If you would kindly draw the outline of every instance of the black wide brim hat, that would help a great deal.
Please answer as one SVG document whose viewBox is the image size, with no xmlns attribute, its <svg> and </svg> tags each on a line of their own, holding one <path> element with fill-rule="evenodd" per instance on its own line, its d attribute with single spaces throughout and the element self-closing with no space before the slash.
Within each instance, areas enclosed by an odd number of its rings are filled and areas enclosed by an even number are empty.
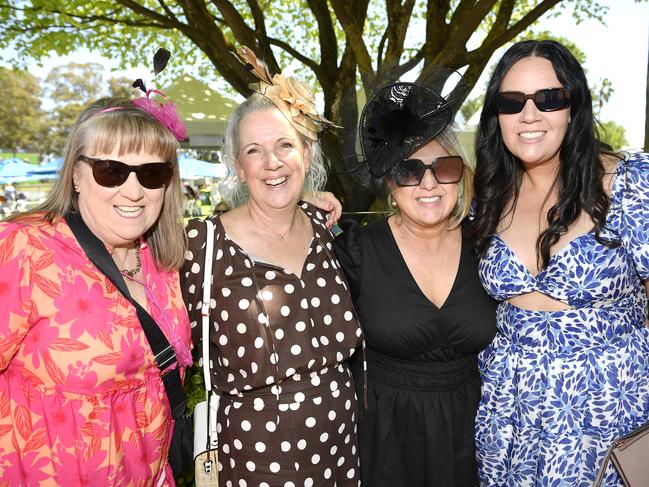
<svg viewBox="0 0 649 487">
<path fill-rule="evenodd" d="M 452 122 L 455 108 L 453 100 L 463 99 L 463 95 L 467 90 L 462 78 L 448 97 L 443 96 L 430 86 L 413 82 L 395 82 L 381 87 L 370 96 L 364 107 L 359 120 L 358 133 L 362 153 L 361 160 L 346 157 L 351 175 L 362 185 L 378 195 L 383 192 L 383 179 L 395 166 L 432 140 Z M 443 74 L 448 78 L 449 69 Z"/>
</svg>

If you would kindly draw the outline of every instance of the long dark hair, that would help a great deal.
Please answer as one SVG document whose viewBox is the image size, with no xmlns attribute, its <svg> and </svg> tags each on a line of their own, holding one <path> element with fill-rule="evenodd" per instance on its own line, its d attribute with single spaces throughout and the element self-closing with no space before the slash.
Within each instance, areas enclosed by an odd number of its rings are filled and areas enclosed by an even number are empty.
<svg viewBox="0 0 649 487">
<path fill-rule="evenodd" d="M 529 40 L 514 44 L 503 56 L 498 63 L 488 85 L 476 138 L 476 173 L 475 178 L 476 210 L 473 228 L 476 252 L 480 255 L 485 253 L 507 207 L 512 212 L 518 198 L 524 168 L 520 161 L 505 146 L 501 133 L 495 99 L 504 77 L 513 65 L 523 58 L 534 56 L 544 58 L 550 61 L 561 84 L 571 93 L 570 121 L 559 151 L 560 165 L 555 186 L 559 192 L 558 201 L 547 213 L 548 227 L 539 236 L 537 243 L 537 259 L 543 268 L 547 267 L 550 257 L 550 249 L 577 219 L 584 210 L 593 219 L 596 239 L 607 245 L 615 245 L 600 239 L 600 233 L 604 225 L 609 206 L 609 199 L 603 188 L 604 167 L 599 153 L 614 154 L 601 149 L 592 108 L 592 100 L 584 72 L 578 61 L 566 47 L 557 42 L 549 40 Z"/>
</svg>

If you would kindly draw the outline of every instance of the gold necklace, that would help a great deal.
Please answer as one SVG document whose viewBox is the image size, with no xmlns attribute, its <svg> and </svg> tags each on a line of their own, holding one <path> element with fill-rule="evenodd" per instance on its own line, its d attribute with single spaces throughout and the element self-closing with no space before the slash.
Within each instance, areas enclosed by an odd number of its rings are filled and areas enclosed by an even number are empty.
<svg viewBox="0 0 649 487">
<path fill-rule="evenodd" d="M 122 269 L 120 272 L 125 275 L 132 277 L 140 271 L 142 266 L 141 264 L 140 243 L 140 239 L 135 239 L 136 264 L 133 269 Z"/>
<path fill-rule="evenodd" d="M 250 212 L 250 208 L 248 205 L 248 212 L 249 218 L 252 224 L 256 227 L 258 232 L 260 231 L 273 237 L 280 240 L 284 240 L 287 235 L 292 231 L 295 226 L 300 224 L 299 218 L 299 214 L 296 212 L 290 225 L 288 229 L 282 233 L 277 233 L 267 229 L 260 225 L 256 225 L 253 218 Z"/>
</svg>

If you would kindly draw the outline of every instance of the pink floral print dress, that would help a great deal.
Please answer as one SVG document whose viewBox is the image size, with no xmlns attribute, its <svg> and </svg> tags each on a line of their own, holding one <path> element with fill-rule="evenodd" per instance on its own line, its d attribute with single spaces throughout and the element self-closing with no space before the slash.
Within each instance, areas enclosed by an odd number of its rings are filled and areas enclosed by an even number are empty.
<svg viewBox="0 0 649 487">
<path fill-rule="evenodd" d="M 51 224 L 38 215 L 28 220 L 0 223 L 0 487 L 35 486 L 174 486 L 174 481 L 167 460 L 173 422 L 164 387 L 152 353 L 133 307 L 104 275 L 89 261 L 64 220 L 58 218 Z M 176 350 L 181 365 L 191 365 L 189 323 L 180 292 L 177 272 L 158 271 L 148 247 L 142 249 L 143 282 L 147 295 L 147 308 Z"/>
</svg>

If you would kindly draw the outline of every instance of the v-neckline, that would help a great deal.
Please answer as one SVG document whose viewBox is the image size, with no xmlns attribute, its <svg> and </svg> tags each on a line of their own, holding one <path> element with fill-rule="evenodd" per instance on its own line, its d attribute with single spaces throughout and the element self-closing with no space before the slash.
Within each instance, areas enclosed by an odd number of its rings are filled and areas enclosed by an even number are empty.
<svg viewBox="0 0 649 487">
<path fill-rule="evenodd" d="M 536 280 L 548 270 L 555 259 L 562 255 L 574 246 L 578 241 L 595 234 L 595 228 L 592 228 L 591 230 L 575 237 L 550 256 L 548 266 L 535 274 L 527 268 L 506 241 L 497 232 L 493 235 L 498 239 L 509 254 L 514 262 L 532 279 Z M 607 223 L 611 215 L 613 207 L 617 204 L 617 192 L 620 190 L 618 186 L 621 182 L 620 176 L 623 168 L 628 159 L 622 158 L 615 164 L 613 179 L 611 183 L 611 191 L 609 197 L 609 209 L 605 219 Z"/>
<path fill-rule="evenodd" d="M 501 243 L 511 257 L 513 261 L 531 277 L 532 279 L 537 280 L 542 274 L 546 272 L 556 258 L 562 255 L 574 246 L 574 244 L 583 239 L 594 234 L 594 228 L 587 232 L 577 236 L 568 242 L 554 253 L 550 257 L 547 268 L 541 270 L 535 274 L 528 268 L 525 265 L 505 240 L 498 234 L 493 234 Z"/>
<path fill-rule="evenodd" d="M 300 281 L 301 281 L 307 270 L 306 268 L 309 262 L 309 258 L 313 251 L 313 246 L 317 239 L 317 229 L 314 221 L 302 208 L 298 208 L 299 210 L 304 212 L 311 225 L 312 233 L 311 239 L 307 250 L 307 254 L 302 265 L 299 275 L 279 265 L 269 262 L 261 260 L 256 260 L 234 240 L 229 236 L 223 225 L 219 216 L 217 220 L 224 237 L 235 249 L 238 252 L 250 261 L 252 265 L 260 265 L 272 268 L 280 271 L 285 274 L 293 276 Z"/>
<path fill-rule="evenodd" d="M 407 264 L 390 226 L 387 217 L 384 221 L 385 228 L 390 240 L 396 251 L 396 254 L 401 265 L 407 273 L 412 283 L 422 298 L 433 307 L 436 311 L 443 311 L 447 306 L 451 297 L 456 289 L 461 266 L 465 257 L 464 238 L 461 236 L 460 258 L 459 258 L 453 282 L 449 291 L 443 302 L 439 305 L 433 302 L 423 291 L 414 277 Z"/>
</svg>

